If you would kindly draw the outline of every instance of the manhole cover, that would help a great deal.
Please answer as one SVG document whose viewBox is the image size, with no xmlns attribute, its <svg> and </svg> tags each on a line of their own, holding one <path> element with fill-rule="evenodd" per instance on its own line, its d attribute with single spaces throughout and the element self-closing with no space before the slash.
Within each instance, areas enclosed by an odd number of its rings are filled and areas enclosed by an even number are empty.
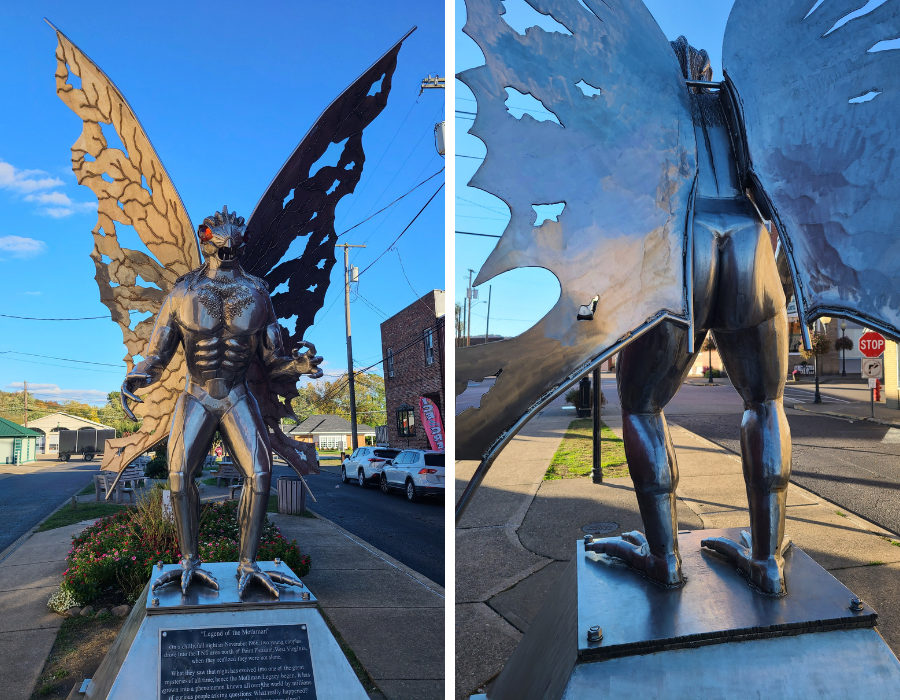
<svg viewBox="0 0 900 700">
<path fill-rule="evenodd" d="M 618 529 L 619 527 L 617 523 L 613 522 L 596 522 L 585 525 L 582 529 L 586 534 L 594 535 L 610 533 Z"/>
</svg>

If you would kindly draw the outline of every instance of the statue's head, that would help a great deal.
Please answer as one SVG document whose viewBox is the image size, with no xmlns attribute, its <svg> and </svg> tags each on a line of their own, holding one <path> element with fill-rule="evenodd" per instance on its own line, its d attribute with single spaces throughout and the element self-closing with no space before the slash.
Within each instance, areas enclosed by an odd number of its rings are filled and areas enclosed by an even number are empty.
<svg viewBox="0 0 900 700">
<path fill-rule="evenodd" d="M 227 206 L 223 206 L 222 211 L 204 219 L 203 223 L 198 228 L 198 233 L 201 243 L 201 251 L 207 259 L 216 258 L 220 266 L 229 266 L 235 264 L 242 252 L 245 240 L 245 219 L 227 211 Z"/>
<path fill-rule="evenodd" d="M 713 73 L 708 53 L 704 50 L 698 50 L 689 44 L 686 38 L 682 35 L 671 44 L 681 67 L 683 76 L 686 80 L 701 81 L 711 81 Z"/>
</svg>

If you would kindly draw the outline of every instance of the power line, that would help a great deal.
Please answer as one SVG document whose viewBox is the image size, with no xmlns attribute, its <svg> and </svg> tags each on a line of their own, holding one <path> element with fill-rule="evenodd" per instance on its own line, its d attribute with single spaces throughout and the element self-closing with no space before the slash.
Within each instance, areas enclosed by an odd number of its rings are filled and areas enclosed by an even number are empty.
<svg viewBox="0 0 900 700">
<path fill-rule="evenodd" d="M 85 320 L 112 319 L 109 314 L 103 316 L 68 318 L 53 318 L 31 317 L 24 317 L 4 314 L 0 314 L 0 317 L 21 320 L 48 321 L 76 321 Z M 146 312 L 134 311 L 129 311 L 129 313 L 144 313 Z"/>
<path fill-rule="evenodd" d="M 68 366 L 33 361 L 16 358 L 7 357 L 2 359 L 19 362 L 47 366 L 62 368 L 70 370 L 87 371 L 121 375 L 121 372 L 113 372 L 106 370 L 101 370 L 89 368 Z"/>
<path fill-rule="evenodd" d="M 497 235 L 469 232 L 456 230 L 455 233 L 464 235 L 468 235 L 484 237 L 495 238 L 500 238 L 503 236 Z"/>
<path fill-rule="evenodd" d="M 123 365 L 115 364 L 94 362 L 88 361 L 76 360 L 68 358 L 63 358 L 52 356 L 47 356 L 36 354 L 17 351 L 0 351 L 0 354 L 17 354 L 48 359 L 54 359 L 64 361 L 88 364 L 107 366 L 121 368 Z"/>
<path fill-rule="evenodd" d="M 364 223 L 392 206 L 427 182 L 435 177 L 445 170 L 445 168 L 440 168 L 442 169 L 417 184 L 411 189 L 384 207 L 338 235 L 338 238 Z"/>
<path fill-rule="evenodd" d="M 392 243 L 371 263 L 358 274 L 360 276 L 373 266 L 387 251 L 391 249 L 402 236 L 411 226 L 437 195 L 444 187 L 444 183 L 441 184 L 434 193 Z"/>
</svg>

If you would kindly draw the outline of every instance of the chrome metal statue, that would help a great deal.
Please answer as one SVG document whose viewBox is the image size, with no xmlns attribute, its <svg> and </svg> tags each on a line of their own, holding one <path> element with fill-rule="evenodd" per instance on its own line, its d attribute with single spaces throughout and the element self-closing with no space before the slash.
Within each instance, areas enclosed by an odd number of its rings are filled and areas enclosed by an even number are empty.
<svg viewBox="0 0 900 700">
<path fill-rule="evenodd" d="M 626 452 L 646 532 L 595 542 L 592 548 L 619 557 L 665 585 L 682 584 L 675 518 L 676 461 L 662 411 L 683 381 L 707 330 L 713 332 L 729 375 L 745 403 L 741 444 L 752 526 L 741 542 L 712 539 L 702 545 L 727 555 L 765 594 L 783 595 L 784 516 L 791 455 L 790 435 L 782 405 L 788 342 L 783 281 L 790 278 L 807 347 L 807 325 L 823 314 L 853 318 L 894 338 L 900 337 L 900 249 L 892 232 L 900 211 L 896 191 L 900 172 L 893 162 L 900 138 L 897 51 L 884 51 L 900 31 L 900 10 L 895 2 L 856 11 L 846 3 L 803 0 L 736 0 L 725 31 L 723 82 L 711 84 L 708 58 L 681 39 L 670 45 L 640 0 L 526 0 L 553 28 L 530 27 L 522 34 L 506 23 L 501 0 L 467 0 L 466 31 L 485 55 L 485 64 L 459 74 L 475 95 L 479 109 L 471 132 L 485 142 L 488 154 L 470 184 L 501 198 L 511 209 L 510 223 L 476 280 L 478 285 L 509 269 L 531 265 L 549 268 L 561 282 L 560 301 L 537 325 L 514 339 L 457 350 L 457 394 L 471 381 L 498 376 L 478 406 L 457 417 L 458 456 L 482 461 L 456 507 L 459 519 L 498 453 L 528 420 L 588 372 L 617 352 Z M 555 119 L 512 116 L 505 106 L 513 91 L 534 96 Z M 559 220 L 534 227 L 534 205 L 564 202 Z M 766 227 L 777 229 L 781 257 L 777 266 Z"/>
<path fill-rule="evenodd" d="M 199 268 L 178 279 L 159 310 L 144 358 L 127 376 L 122 387 L 123 407 L 130 414 L 126 399 L 142 402 L 133 392 L 157 382 L 179 347 L 183 346 L 187 368 L 186 386 L 176 405 L 168 442 L 169 479 L 175 523 L 181 552 L 182 572 L 166 572 L 154 582 L 153 589 L 179 579 L 183 593 L 194 579 L 218 590 L 217 581 L 200 567 L 198 532 L 201 500 L 194 480 L 218 430 L 245 479 L 238 511 L 240 538 L 238 593 L 241 597 L 250 581 L 259 581 L 276 597 L 280 594 L 273 582 L 300 585 L 300 581 L 284 573 L 260 571 L 256 559 L 268 506 L 272 467 L 272 450 L 266 425 L 258 405 L 248 387 L 246 377 L 252 358 L 258 357 L 271 378 L 295 383 L 303 375 L 322 377 L 314 346 L 302 340 L 298 345 L 309 349 L 304 353 L 284 354 L 280 329 L 265 282 L 243 271 L 240 261 L 245 242 L 244 219 L 224 209 L 205 219 L 198 232 L 206 262 Z"/>
<path fill-rule="evenodd" d="M 111 441 L 102 468 L 121 473 L 134 458 L 168 438 L 170 475 L 183 570 L 178 576 L 163 575 L 157 585 L 179 578 L 184 591 L 193 580 L 216 588 L 217 582 L 200 568 L 197 537 L 199 502 L 193 478 L 217 429 L 247 478 L 240 504 L 240 593 L 255 579 L 277 596 L 276 582 L 294 583 L 277 575 L 261 573 L 255 561 L 269 493 L 272 452 L 279 454 L 301 476 L 319 471 L 313 445 L 295 441 L 282 432 L 279 419 L 291 416 L 299 375 L 321 376 L 314 347 L 302 339 L 323 304 L 335 260 L 334 214 L 338 202 L 358 185 L 364 165 L 363 130 L 385 109 L 400 48 L 415 26 L 325 108 L 269 185 L 246 222 L 225 210 L 205 220 L 197 235 L 177 191 L 135 114 L 113 82 L 58 29 L 56 87 L 58 96 L 83 122 L 82 132 L 72 148 L 72 166 L 79 183 L 88 186 L 98 198 L 98 215 L 92 252 L 100 296 L 123 333 L 128 370 L 122 393 L 124 409 L 133 415 L 124 398 L 140 401 L 133 409 L 143 424 L 135 434 Z M 145 249 L 125 249 L 116 226 L 133 227 Z M 103 127 L 114 129 L 122 148 L 110 146 Z M 338 161 L 330 164 L 323 159 L 330 146 L 337 146 Z M 305 250 L 287 254 L 298 238 L 306 238 Z M 131 313 L 151 314 L 134 325 Z M 279 321 L 296 318 L 290 331 Z"/>
</svg>

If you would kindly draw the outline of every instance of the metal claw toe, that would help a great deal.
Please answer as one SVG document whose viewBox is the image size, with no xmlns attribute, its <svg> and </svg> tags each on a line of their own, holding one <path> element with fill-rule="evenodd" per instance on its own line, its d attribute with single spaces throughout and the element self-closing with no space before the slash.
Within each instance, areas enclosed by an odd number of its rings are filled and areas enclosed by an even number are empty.
<svg viewBox="0 0 900 700">
<path fill-rule="evenodd" d="M 302 581 L 282 572 L 270 571 L 266 572 L 261 572 L 268 576 L 273 581 L 280 584 L 298 586 L 302 587 Z"/>
<path fill-rule="evenodd" d="M 243 600 L 245 592 L 250 583 L 254 580 L 258 581 L 271 594 L 278 600 L 280 597 L 280 592 L 269 576 L 265 572 L 259 571 L 247 571 L 242 572 L 238 584 L 238 592 L 239 598 Z"/>
</svg>

